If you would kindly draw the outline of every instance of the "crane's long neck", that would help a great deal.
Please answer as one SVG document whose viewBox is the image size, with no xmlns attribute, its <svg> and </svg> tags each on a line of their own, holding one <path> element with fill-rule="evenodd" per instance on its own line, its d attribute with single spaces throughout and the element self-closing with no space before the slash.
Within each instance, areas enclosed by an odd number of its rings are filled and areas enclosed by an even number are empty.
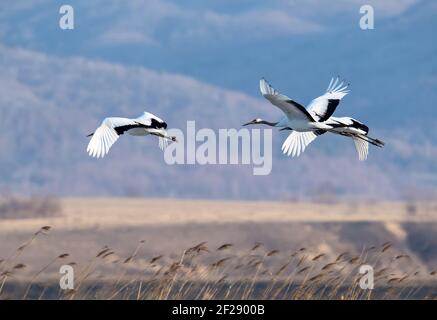
<svg viewBox="0 0 437 320">
<path fill-rule="evenodd" d="M 271 122 L 264 120 L 263 120 L 258 123 L 260 124 L 264 124 L 269 126 L 274 127 L 279 123 L 277 122 Z"/>
</svg>

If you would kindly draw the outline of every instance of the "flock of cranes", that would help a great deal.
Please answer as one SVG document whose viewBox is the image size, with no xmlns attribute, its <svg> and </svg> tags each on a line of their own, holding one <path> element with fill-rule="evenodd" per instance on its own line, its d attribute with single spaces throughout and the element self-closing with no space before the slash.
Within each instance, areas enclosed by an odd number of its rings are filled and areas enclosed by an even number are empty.
<svg viewBox="0 0 437 320">
<path fill-rule="evenodd" d="M 299 156 L 311 142 L 324 133 L 331 133 L 351 138 L 355 145 L 360 160 L 366 160 L 368 155 L 369 143 L 378 147 L 383 147 L 384 143 L 380 140 L 368 136 L 369 128 L 364 124 L 350 117 L 336 117 L 332 116 L 343 97 L 349 93 L 348 86 L 337 77 L 332 79 L 325 93 L 311 101 L 307 108 L 275 90 L 264 78 L 260 80 L 260 93 L 275 106 L 279 108 L 285 115 L 278 122 L 271 122 L 258 118 L 244 124 L 243 126 L 261 124 L 292 131 L 282 145 L 283 153 L 293 157 Z M 141 116 L 135 119 L 115 117 L 105 118 L 102 123 L 91 136 L 87 151 L 90 156 L 99 158 L 105 156 L 111 147 L 124 132 L 133 136 L 140 136 L 153 135 L 159 137 L 159 145 L 163 150 L 170 141 L 176 141 L 175 137 L 169 136 L 166 130 L 167 125 L 163 120 L 148 112 L 144 112 Z"/>
<path fill-rule="evenodd" d="M 286 115 L 277 122 L 271 122 L 258 118 L 244 125 L 257 124 L 265 124 L 273 127 L 282 128 L 279 130 L 293 130 L 284 142 L 282 146 L 282 153 L 293 156 L 299 156 L 313 140 L 324 133 L 328 132 L 352 138 L 354 142 L 360 160 L 366 160 L 368 153 L 368 143 L 381 147 L 385 144 L 381 141 L 368 136 L 369 128 L 361 122 L 349 117 L 332 117 L 342 98 L 349 93 L 348 86 L 337 77 L 332 79 L 325 93 L 311 101 L 307 108 L 275 90 L 265 79 L 260 79 L 260 90 L 263 96 L 282 111 Z"/>
</svg>

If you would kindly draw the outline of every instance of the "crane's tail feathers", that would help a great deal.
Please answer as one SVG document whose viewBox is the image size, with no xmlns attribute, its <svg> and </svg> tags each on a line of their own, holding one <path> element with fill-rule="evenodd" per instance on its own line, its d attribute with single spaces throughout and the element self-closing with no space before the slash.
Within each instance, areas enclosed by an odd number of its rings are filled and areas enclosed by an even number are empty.
<svg viewBox="0 0 437 320">
<path fill-rule="evenodd" d="M 303 153 L 306 148 L 317 136 L 314 132 L 301 132 L 293 131 L 287 138 L 283 143 L 282 148 L 283 154 L 287 154 L 288 156 L 297 157 L 302 153 Z"/>
</svg>

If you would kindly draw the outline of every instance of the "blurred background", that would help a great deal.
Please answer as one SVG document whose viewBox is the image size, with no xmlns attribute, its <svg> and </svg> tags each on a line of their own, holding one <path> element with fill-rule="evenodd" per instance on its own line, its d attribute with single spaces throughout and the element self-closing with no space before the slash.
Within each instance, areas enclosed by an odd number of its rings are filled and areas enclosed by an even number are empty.
<svg viewBox="0 0 437 320">
<path fill-rule="evenodd" d="M 0 4 L 0 95 L 0 151 L 0 187 L 19 192 L 82 196 L 141 196 L 193 198 L 289 200 L 318 197 L 322 191 L 339 198 L 388 199 L 431 198 L 436 196 L 436 145 L 437 47 L 435 37 L 437 4 L 432 1 L 411 0 L 395 1 L 292 1 L 183 1 L 160 0 L 140 1 L 69 1 L 75 11 L 75 30 L 59 29 L 59 8 L 65 1 L 34 0 Z M 259 115 L 275 122 L 282 114 L 260 96 L 258 80 L 264 76 L 279 90 L 303 104 L 323 93 L 332 77 L 339 75 L 351 83 L 351 91 L 336 111 L 336 116 L 352 116 L 369 125 L 371 134 L 387 142 L 384 149 L 371 148 L 368 162 L 358 162 L 352 142 L 341 137 L 324 136 L 313 143 L 301 157 L 296 159 L 283 157 L 280 147 L 287 134 L 275 132 L 273 139 L 274 163 L 270 176 L 253 176 L 251 166 L 167 166 L 157 148 L 155 139 L 120 139 L 104 160 L 91 159 L 86 153 L 87 135 L 95 129 L 106 115 L 135 117 L 147 110 L 164 118 L 171 127 L 186 129 L 186 120 L 196 120 L 196 128 L 236 128 Z M 359 28 L 360 8 L 363 3 L 374 5 L 375 29 L 366 31 Z"/>
<path fill-rule="evenodd" d="M 68 252 L 68 262 L 81 265 L 107 245 L 115 252 L 112 267 L 130 256 L 139 241 L 146 240 L 137 256 L 138 264 L 128 266 L 138 271 L 154 257 L 163 255 L 162 263 L 169 265 L 180 258 L 180 253 L 191 245 L 206 241 L 212 257 L 207 263 L 224 256 L 213 251 L 225 242 L 231 242 L 235 256 L 261 242 L 264 251 L 278 250 L 277 256 L 285 258 L 303 246 L 308 247 L 308 259 L 324 253 L 320 261 L 327 263 L 343 252 L 350 252 L 349 259 L 366 248 L 376 247 L 391 253 L 385 260 L 377 256 L 379 269 L 389 265 L 394 269 L 387 281 L 416 273 L 425 279 L 436 274 L 437 150 L 437 46 L 435 34 L 437 27 L 437 2 L 430 0 L 344 0 L 206 1 L 138 0 L 88 1 L 19 0 L 0 3 L 0 271 L 14 270 L 29 278 L 40 269 L 58 272 L 58 255 Z M 384 149 L 371 147 L 368 161 L 359 162 L 352 140 L 327 135 L 315 140 L 298 159 L 282 156 L 281 146 L 288 133 L 273 132 L 273 169 L 269 176 L 253 176 L 251 165 L 166 165 L 155 138 L 121 138 L 104 159 L 90 158 L 86 152 L 89 134 L 108 116 L 138 117 L 145 109 L 165 119 L 170 128 L 185 129 L 187 120 L 196 120 L 196 128 L 236 128 L 258 116 L 275 122 L 282 114 L 260 95 L 258 84 L 261 77 L 268 79 L 275 88 L 304 105 L 325 91 L 331 78 L 338 75 L 351 83 L 351 92 L 342 101 L 334 115 L 354 117 L 370 126 L 370 135 L 386 142 Z M 74 7 L 74 30 L 61 30 L 59 9 L 64 3 Z M 370 4 L 374 7 L 375 29 L 360 29 L 360 6 Z M 392 258 L 406 253 L 412 258 L 399 264 Z M 43 226 L 50 226 L 37 234 L 37 246 L 29 237 Z M 19 249 L 24 242 L 27 251 L 22 255 Z M 6 274 L 0 272 L 0 280 L 6 282 Z M 44 267 L 53 258 L 52 266 Z"/>
</svg>

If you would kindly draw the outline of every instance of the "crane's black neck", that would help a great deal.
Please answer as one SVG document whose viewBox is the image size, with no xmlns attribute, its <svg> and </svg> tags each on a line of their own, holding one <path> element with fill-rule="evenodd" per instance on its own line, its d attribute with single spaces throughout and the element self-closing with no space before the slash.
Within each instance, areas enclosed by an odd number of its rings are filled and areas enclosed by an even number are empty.
<svg viewBox="0 0 437 320">
<path fill-rule="evenodd" d="M 264 120 L 261 121 L 257 124 L 263 124 L 274 127 L 279 123 L 277 122 L 271 122 Z"/>
</svg>

